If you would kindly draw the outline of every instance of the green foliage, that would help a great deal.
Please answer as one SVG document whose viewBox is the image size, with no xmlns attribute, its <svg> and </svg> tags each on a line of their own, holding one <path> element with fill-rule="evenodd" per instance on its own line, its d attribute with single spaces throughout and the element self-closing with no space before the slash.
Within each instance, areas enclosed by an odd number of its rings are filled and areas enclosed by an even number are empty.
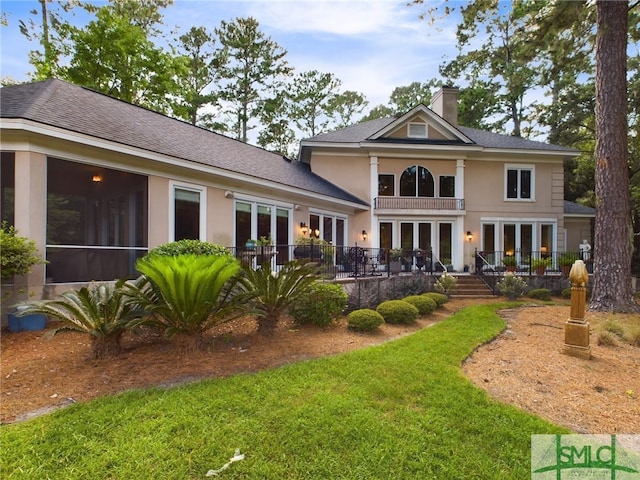
<svg viewBox="0 0 640 480">
<path fill-rule="evenodd" d="M 129 292 L 149 314 L 146 323 L 162 328 L 168 339 L 177 335 L 191 337 L 192 345 L 187 347 L 201 347 L 202 334 L 214 324 L 222 322 L 237 314 L 243 298 L 239 295 L 232 295 L 235 282 L 240 266 L 238 260 L 230 256 L 200 255 L 190 255 L 173 256 L 149 255 L 137 261 L 136 267 L 145 277 Z"/>
<path fill-rule="evenodd" d="M 548 301 L 551 299 L 550 290 L 545 288 L 541 288 L 537 289 L 533 289 L 528 292 L 527 296 L 530 298 L 544 301 Z"/>
<path fill-rule="evenodd" d="M 402 300 L 388 300 L 379 304 L 376 311 L 382 315 L 386 323 L 395 324 L 409 324 L 414 322 L 419 316 L 419 310 L 414 305 Z"/>
<path fill-rule="evenodd" d="M 543 267 L 547 267 L 549 266 L 551 262 L 551 258 L 548 258 L 539 257 L 531 259 L 531 267 L 534 269 Z"/>
<path fill-rule="evenodd" d="M 276 90 L 282 86 L 283 81 L 292 71 L 285 58 L 287 52 L 259 29 L 259 23 L 254 17 L 238 18 L 230 22 L 222 21 L 215 31 L 224 53 L 221 57 L 218 72 L 222 80 L 223 87 L 219 96 L 230 105 L 225 112 L 235 123 L 228 128 L 237 139 L 246 143 L 248 139 L 249 122 L 259 115 L 261 93 Z"/>
<path fill-rule="evenodd" d="M 517 260 L 515 256 L 506 256 L 502 258 L 502 263 L 506 266 L 516 266 L 517 264 Z"/>
<path fill-rule="evenodd" d="M 41 313 L 64 322 L 66 326 L 58 330 L 74 330 L 89 334 L 92 338 L 92 350 L 93 358 L 104 358 L 112 356 L 120 352 L 120 339 L 122 335 L 130 326 L 134 320 L 142 317 L 144 313 L 142 309 L 127 296 L 128 286 L 124 280 L 118 280 L 115 284 L 107 283 L 93 283 L 76 291 L 64 292 L 59 299 L 51 300 L 32 301 L 23 303 L 24 309 L 19 311 L 19 315 L 25 315 L 35 313 Z"/>
<path fill-rule="evenodd" d="M 15 227 L 3 222 L 0 228 L 0 273 L 2 281 L 8 280 L 15 275 L 23 275 L 28 274 L 31 270 L 32 266 L 43 263 L 42 258 L 38 255 L 38 251 L 34 241 L 18 236 Z"/>
<path fill-rule="evenodd" d="M 432 313 L 438 306 L 435 300 L 423 295 L 411 295 L 403 298 L 403 300 L 415 306 L 418 310 L 420 315 L 426 315 Z"/>
<path fill-rule="evenodd" d="M 347 319 L 348 329 L 356 331 L 371 331 L 378 328 L 380 325 L 384 324 L 384 319 L 381 314 L 374 310 L 368 309 L 360 309 L 352 311 L 348 314 Z"/>
<path fill-rule="evenodd" d="M 425 292 L 427 293 L 423 293 L 423 295 L 429 298 L 430 298 L 436 302 L 437 306 L 441 306 L 448 302 L 450 298 L 446 295 L 438 292 Z"/>
<path fill-rule="evenodd" d="M 181 255 L 206 255 L 227 256 L 233 258 L 233 254 L 228 249 L 221 245 L 215 244 L 209 242 L 192 239 L 185 239 L 177 241 L 166 243 L 155 248 L 149 251 L 148 255 L 176 256 Z"/>
<path fill-rule="evenodd" d="M 558 258 L 558 264 L 561 266 L 572 266 L 578 258 L 578 254 L 571 252 L 567 252 L 563 254 Z"/>
<path fill-rule="evenodd" d="M 267 268 L 254 269 L 249 266 L 244 267 L 244 275 L 240 280 L 240 285 L 249 298 L 252 311 L 258 315 L 258 332 L 264 335 L 269 335 L 273 334 L 281 315 L 292 305 L 300 300 L 311 292 L 317 280 L 317 268 L 312 264 L 303 264 L 293 261 L 287 263 L 277 272 L 272 272 Z"/>
<path fill-rule="evenodd" d="M 525 292 L 527 288 L 526 282 L 520 277 L 512 273 L 507 273 L 500 282 L 497 283 L 497 288 L 501 295 L 505 296 L 510 300 L 514 300 L 522 296 Z"/>
<path fill-rule="evenodd" d="M 321 327 L 327 326 L 339 316 L 340 316 L 347 306 L 348 296 L 340 285 L 331 283 L 315 283 L 307 295 L 302 296 L 294 303 L 289 308 L 288 312 L 298 324 L 314 324 Z"/>
<path fill-rule="evenodd" d="M 565 299 L 570 299 L 571 297 L 571 287 L 570 287 L 563 289 L 561 293 L 561 297 Z"/>
<path fill-rule="evenodd" d="M 178 91 L 172 79 L 177 67 L 175 59 L 152 41 L 156 26 L 161 20 L 158 7 L 167 6 L 165 1 L 153 3 L 146 8 L 126 8 L 126 2 L 114 2 L 97 9 L 95 18 L 83 28 L 70 28 L 69 35 L 72 45 L 71 57 L 64 79 L 96 90 L 131 103 L 138 104 L 159 112 L 166 113 L 170 110 L 171 96 Z"/>
<path fill-rule="evenodd" d="M 435 283 L 434 287 L 437 292 L 444 294 L 449 294 L 457 289 L 457 279 L 451 275 L 446 272 L 445 271 Z"/>
</svg>

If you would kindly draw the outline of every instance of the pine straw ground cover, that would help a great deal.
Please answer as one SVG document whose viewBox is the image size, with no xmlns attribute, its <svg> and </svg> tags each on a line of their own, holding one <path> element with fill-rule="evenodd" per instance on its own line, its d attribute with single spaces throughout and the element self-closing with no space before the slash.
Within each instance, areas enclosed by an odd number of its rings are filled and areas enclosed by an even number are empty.
<svg viewBox="0 0 640 480">
<path fill-rule="evenodd" d="M 265 339 L 255 334 L 255 321 L 245 317 L 212 332 L 210 351 L 187 354 L 182 353 L 172 344 L 151 333 L 127 338 L 125 354 L 110 360 L 88 360 L 89 344 L 87 336 L 68 331 L 51 337 L 52 325 L 44 332 L 3 333 L 1 340 L 0 375 L 0 422 L 8 423 L 33 417 L 66 405 L 132 389 L 183 384 L 203 378 L 225 377 L 243 372 L 253 372 L 302 360 L 340 353 L 380 343 L 414 332 L 441 320 L 478 300 L 452 299 L 449 303 L 411 325 L 385 325 L 376 333 L 358 333 L 347 330 L 345 320 L 325 329 L 294 325 L 289 319 L 281 324 L 274 339 Z M 609 433 L 640 433 L 640 349 L 620 341 L 617 346 L 598 346 L 596 342 L 599 325 L 611 319 L 611 314 L 586 313 L 592 328 L 591 343 L 593 358 L 587 361 L 563 355 L 561 351 L 564 338 L 563 325 L 569 314 L 568 302 L 560 305 L 533 304 L 500 312 L 508 324 L 504 332 L 491 342 L 479 348 L 464 364 L 464 374 L 491 395 L 578 432 Z M 616 315 L 617 319 L 640 328 L 638 315 Z"/>
</svg>

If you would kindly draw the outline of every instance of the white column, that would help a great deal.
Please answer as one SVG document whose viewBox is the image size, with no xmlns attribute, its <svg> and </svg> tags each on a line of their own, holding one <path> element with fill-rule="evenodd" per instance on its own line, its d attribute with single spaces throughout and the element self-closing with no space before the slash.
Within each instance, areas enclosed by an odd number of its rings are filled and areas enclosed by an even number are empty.
<svg viewBox="0 0 640 480">
<path fill-rule="evenodd" d="M 464 183 L 465 179 L 464 177 L 465 161 L 462 159 L 458 159 L 456 162 L 455 190 L 456 198 L 459 199 L 464 199 Z"/>
<path fill-rule="evenodd" d="M 463 266 L 466 262 L 466 231 L 471 229 L 465 223 L 465 215 L 459 214 L 454 225 L 454 233 L 455 237 L 453 241 L 453 247 L 452 262 L 456 271 L 463 271 Z M 456 159 L 456 165 L 455 188 L 455 194 L 457 199 L 465 200 L 464 188 L 465 178 L 464 174 L 465 164 L 464 159 Z M 466 208 L 466 200 L 465 202 L 465 210 Z"/>
<path fill-rule="evenodd" d="M 377 218 L 374 211 L 374 204 L 375 200 L 378 195 L 378 170 L 379 162 L 377 156 L 370 156 L 370 217 L 368 232 L 368 242 L 371 247 L 375 248 L 379 248 L 379 233 L 377 223 Z"/>
</svg>

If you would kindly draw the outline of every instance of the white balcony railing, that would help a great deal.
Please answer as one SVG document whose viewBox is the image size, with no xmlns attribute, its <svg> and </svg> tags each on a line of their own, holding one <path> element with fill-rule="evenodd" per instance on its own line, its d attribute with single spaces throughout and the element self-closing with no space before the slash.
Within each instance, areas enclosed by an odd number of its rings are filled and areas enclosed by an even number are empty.
<svg viewBox="0 0 640 480">
<path fill-rule="evenodd" d="M 464 199 L 448 198 L 418 197 L 379 196 L 374 199 L 374 209 L 389 209 L 432 210 L 465 210 L 465 204 Z"/>
</svg>

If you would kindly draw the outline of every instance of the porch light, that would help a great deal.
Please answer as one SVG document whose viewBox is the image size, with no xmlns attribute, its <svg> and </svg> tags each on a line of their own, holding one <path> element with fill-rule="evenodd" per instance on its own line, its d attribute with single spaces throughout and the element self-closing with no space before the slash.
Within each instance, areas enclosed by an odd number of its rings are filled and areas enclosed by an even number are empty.
<svg viewBox="0 0 640 480">
<path fill-rule="evenodd" d="M 307 236 L 306 235 L 308 231 L 308 227 L 305 222 L 300 222 L 300 228 L 303 235 L 303 236 Z"/>
<path fill-rule="evenodd" d="M 364 241 L 366 241 L 368 236 L 366 230 L 362 230 L 362 237 Z"/>
<path fill-rule="evenodd" d="M 471 231 L 467 231 L 466 236 L 468 241 L 471 242 L 473 239 L 473 235 Z"/>
<path fill-rule="evenodd" d="M 98 183 L 102 182 L 103 178 L 102 175 L 98 174 L 92 176 L 92 180 L 94 183 Z"/>
</svg>

